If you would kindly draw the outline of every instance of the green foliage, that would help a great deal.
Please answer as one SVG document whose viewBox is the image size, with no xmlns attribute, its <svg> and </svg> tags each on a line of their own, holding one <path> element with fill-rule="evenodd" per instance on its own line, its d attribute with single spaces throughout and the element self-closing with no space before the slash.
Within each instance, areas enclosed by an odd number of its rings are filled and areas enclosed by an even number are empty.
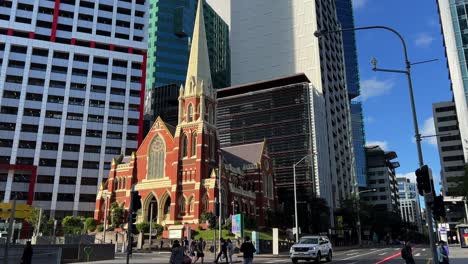
<svg viewBox="0 0 468 264">
<path fill-rule="evenodd" d="M 149 228 L 150 226 L 148 222 L 143 222 L 136 224 L 136 228 L 139 234 L 140 233 L 147 233 L 149 232 Z"/>
<path fill-rule="evenodd" d="M 232 220 L 229 216 L 229 218 L 227 218 L 225 223 L 222 226 L 223 229 L 230 231 L 232 230 Z"/>
<path fill-rule="evenodd" d="M 123 206 L 121 206 L 116 202 L 115 202 L 111 204 L 111 225 L 115 228 L 121 227 L 124 221 L 124 210 Z"/>
<path fill-rule="evenodd" d="M 38 232 L 43 232 L 46 227 L 47 223 L 47 219 L 44 212 L 40 218 L 40 209 L 34 208 L 33 209 L 31 214 L 28 218 L 24 219 L 30 224 L 33 226 L 35 232 L 40 233 Z M 39 228 L 39 220 L 41 218 L 41 225 Z"/>
<path fill-rule="evenodd" d="M 103 224 L 98 224 L 100 225 L 97 225 L 96 230 L 97 232 L 101 232 L 105 229 L 104 228 Z"/>
<path fill-rule="evenodd" d="M 201 221 L 204 222 L 208 221 L 210 230 L 211 229 L 213 229 L 217 228 L 217 224 L 216 217 L 212 212 L 208 212 L 201 215 Z"/>
<path fill-rule="evenodd" d="M 200 224 L 197 228 L 198 231 L 203 231 L 204 229 Z"/>
<path fill-rule="evenodd" d="M 62 220 L 62 222 L 63 232 L 66 234 L 81 234 L 83 230 L 83 220 L 81 217 L 67 216 Z"/>
<path fill-rule="evenodd" d="M 97 224 L 95 219 L 91 217 L 87 218 L 86 219 L 84 225 L 84 227 L 85 231 L 94 232 L 96 230 Z"/>
<path fill-rule="evenodd" d="M 156 223 L 158 222 L 154 221 L 152 223 L 152 231 L 153 235 L 155 235 L 159 237 L 160 235 L 161 237 L 164 229 L 165 228 L 161 225 Z"/>
</svg>

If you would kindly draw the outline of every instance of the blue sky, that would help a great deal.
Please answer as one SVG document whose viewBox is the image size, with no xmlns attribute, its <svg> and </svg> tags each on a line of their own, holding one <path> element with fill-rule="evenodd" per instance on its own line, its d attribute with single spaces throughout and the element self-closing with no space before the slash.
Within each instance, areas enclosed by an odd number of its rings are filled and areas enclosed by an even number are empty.
<svg viewBox="0 0 468 264">
<path fill-rule="evenodd" d="M 367 143 L 380 142 L 386 149 L 396 151 L 401 166 L 397 171 L 399 175 L 414 176 L 414 170 L 418 167 L 418 163 L 409 97 L 407 80 L 404 74 L 377 72 L 372 71 L 370 61 L 375 56 L 378 61 L 378 68 L 403 69 L 405 65 L 401 43 L 395 35 L 383 30 L 368 30 L 356 32 L 358 54 L 361 83 L 361 100 L 364 106 L 365 129 Z M 451 94 L 439 20 L 436 1 L 432 0 L 353 0 L 356 27 L 362 26 L 379 25 L 389 26 L 400 32 L 406 40 L 410 62 L 415 62 L 433 59 L 439 59 L 438 61 L 426 64 L 412 66 L 412 76 L 419 126 L 422 135 L 428 135 L 435 134 L 432 116 L 432 103 L 451 100 Z M 436 142 L 436 138 L 423 139 L 423 154 L 425 163 L 431 166 L 436 185 L 440 183 L 440 164 Z"/>
</svg>

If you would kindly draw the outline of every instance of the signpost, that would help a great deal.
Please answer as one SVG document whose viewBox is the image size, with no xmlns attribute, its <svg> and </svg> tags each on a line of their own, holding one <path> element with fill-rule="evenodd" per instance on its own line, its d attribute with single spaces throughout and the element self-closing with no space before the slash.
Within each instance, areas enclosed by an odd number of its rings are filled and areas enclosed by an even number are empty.
<svg viewBox="0 0 468 264">
<path fill-rule="evenodd" d="M 34 208 L 30 205 L 26 204 L 16 204 L 16 207 L 14 211 L 14 219 L 24 219 L 30 217 Z M 0 203 L 0 219 L 8 219 L 10 218 L 13 207 L 13 203 Z"/>
</svg>

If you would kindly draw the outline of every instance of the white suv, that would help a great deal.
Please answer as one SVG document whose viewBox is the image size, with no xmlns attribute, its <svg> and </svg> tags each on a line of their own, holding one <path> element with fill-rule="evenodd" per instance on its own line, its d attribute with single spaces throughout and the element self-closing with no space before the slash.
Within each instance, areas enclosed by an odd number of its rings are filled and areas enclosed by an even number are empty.
<svg viewBox="0 0 468 264">
<path fill-rule="evenodd" d="M 313 260 L 318 263 L 320 263 L 321 259 L 325 257 L 328 262 L 331 262 L 332 258 L 332 246 L 327 237 L 321 236 L 305 236 L 300 238 L 299 242 L 293 245 L 290 250 L 290 257 L 293 263 L 297 263 L 299 259 L 300 260 L 304 260 L 308 261 Z"/>
</svg>

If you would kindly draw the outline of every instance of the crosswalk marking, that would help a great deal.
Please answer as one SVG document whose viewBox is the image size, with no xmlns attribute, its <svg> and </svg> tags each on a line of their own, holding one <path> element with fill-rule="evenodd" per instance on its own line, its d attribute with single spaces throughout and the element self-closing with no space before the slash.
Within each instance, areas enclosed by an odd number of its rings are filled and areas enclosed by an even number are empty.
<svg viewBox="0 0 468 264">
<path fill-rule="evenodd" d="M 383 253 L 378 254 L 381 256 L 387 254 L 387 252 L 383 252 Z"/>
<path fill-rule="evenodd" d="M 423 251 L 423 252 L 427 250 L 425 248 L 421 250 Z"/>
<path fill-rule="evenodd" d="M 398 248 L 393 249 L 396 251 L 401 250 Z"/>
<path fill-rule="evenodd" d="M 421 256 L 421 253 L 417 253 L 413 256 L 417 257 Z"/>
</svg>

